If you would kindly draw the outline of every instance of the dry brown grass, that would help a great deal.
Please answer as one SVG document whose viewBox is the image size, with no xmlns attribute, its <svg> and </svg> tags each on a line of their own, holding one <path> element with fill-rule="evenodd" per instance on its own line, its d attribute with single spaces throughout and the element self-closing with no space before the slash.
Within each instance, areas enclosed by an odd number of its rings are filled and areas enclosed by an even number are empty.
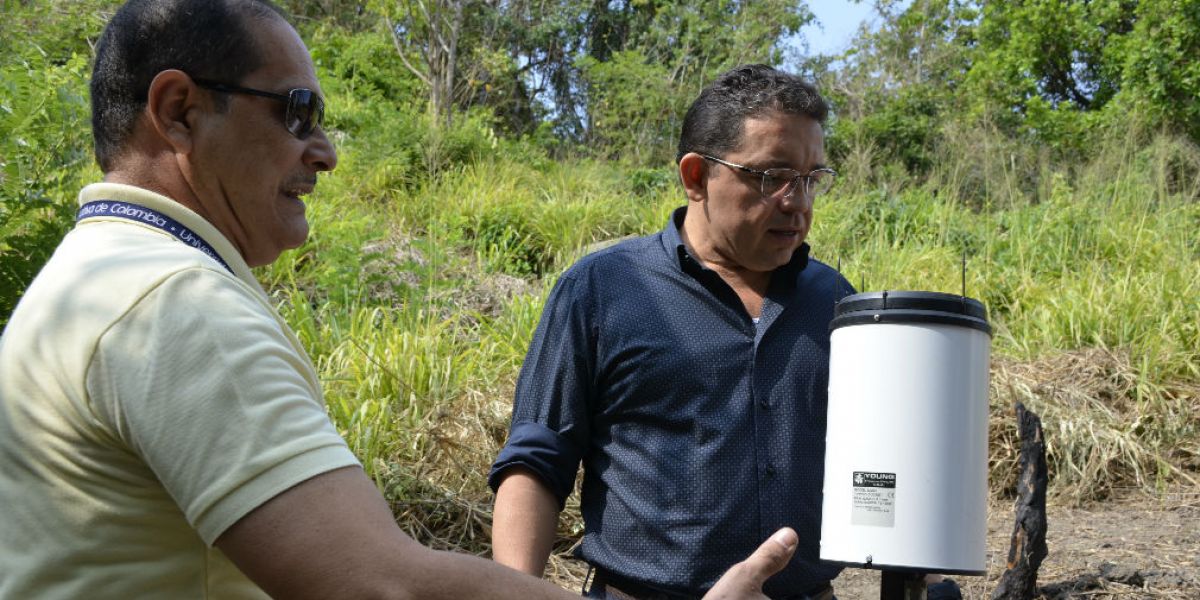
<svg viewBox="0 0 1200 600">
<path fill-rule="evenodd" d="M 993 493 L 1008 497 L 1016 486 L 1018 442 L 1013 405 L 1020 401 L 1041 417 L 1046 437 L 1051 494 L 1060 500 L 1075 503 L 1106 499 L 1123 487 L 1159 492 L 1174 486 L 1197 486 L 1200 446 L 1196 416 L 1200 410 L 1200 386 L 1185 383 L 1169 388 L 1150 387 L 1142 381 L 1127 352 L 1096 348 L 1050 355 L 1031 362 L 1018 362 L 1001 358 L 994 361 L 992 369 L 989 445 L 991 487 Z"/>
<path fill-rule="evenodd" d="M 1018 443 L 1012 402 L 1019 401 L 1041 416 L 1046 435 L 1051 475 L 1051 531 L 1062 537 L 1062 526 L 1083 528 L 1075 538 L 1089 540 L 1091 535 L 1079 514 L 1062 511 L 1095 509 L 1133 496 L 1164 510 L 1200 505 L 1200 486 L 1196 485 L 1198 448 L 1194 430 L 1200 402 L 1197 386 L 1152 390 L 1162 395 L 1150 399 L 1126 353 L 1102 348 L 1063 353 L 1024 363 L 999 357 L 993 361 L 991 386 L 990 465 L 994 528 L 989 576 L 962 581 L 969 597 L 984 598 L 1001 571 L 1012 521 L 1010 493 L 1015 485 Z M 484 482 L 491 463 L 506 438 L 513 384 L 511 380 L 489 382 L 428 416 L 414 444 L 387 465 L 377 465 L 388 498 L 403 529 L 430 546 L 489 556 L 492 494 Z M 1042 570 L 1042 584 L 1074 585 L 1070 598 L 1194 598 L 1197 588 L 1162 586 L 1159 580 L 1145 578 L 1174 572 L 1149 558 L 1134 563 L 1134 572 L 1079 561 L 1084 550 L 1065 551 L 1060 540 Z M 587 567 L 570 556 L 582 533 L 577 494 L 573 494 L 560 520 L 555 551 L 547 568 L 547 577 L 566 588 L 579 590 Z M 1150 558 L 1156 551 L 1148 541 L 1138 551 Z M 1150 417 L 1170 421 L 1148 427 Z M 1188 543 L 1200 545 L 1200 533 Z"/>
</svg>

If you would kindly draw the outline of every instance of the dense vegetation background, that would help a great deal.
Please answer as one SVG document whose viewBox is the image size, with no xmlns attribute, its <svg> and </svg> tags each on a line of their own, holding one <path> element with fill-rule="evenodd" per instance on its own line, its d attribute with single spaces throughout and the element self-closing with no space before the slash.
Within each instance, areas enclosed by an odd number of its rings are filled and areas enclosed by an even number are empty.
<svg viewBox="0 0 1200 600">
<path fill-rule="evenodd" d="M 991 454 L 993 493 L 1002 497 L 1014 487 L 1015 434 L 1010 406 L 1022 400 L 1045 419 L 1055 501 L 1093 501 L 1130 488 L 1151 494 L 1197 486 L 1200 459 L 1200 63 L 1200 0 L 1073 0 L 877 2 L 881 27 L 861 34 L 844 56 L 807 56 L 799 30 L 813 18 L 803 1 L 531 0 L 294 1 L 284 2 L 309 45 L 328 97 L 327 129 L 339 148 L 341 163 L 310 198 L 311 239 L 258 274 L 318 364 L 333 419 L 413 535 L 435 545 L 485 553 L 490 507 L 484 473 L 506 435 L 512 385 L 547 291 L 560 271 L 592 243 L 659 230 L 671 209 L 683 203 L 671 163 L 681 114 L 705 81 L 739 62 L 769 62 L 814 78 L 835 107 L 826 143 L 840 183 L 820 204 L 810 241 L 818 258 L 837 265 L 862 288 L 960 291 L 960 259 L 966 255 L 967 293 L 987 303 L 996 331 L 993 342 Z M 91 158 L 87 88 L 92 45 L 117 2 L 5 2 L 0 25 L 0 326 L 72 220 L 77 189 L 100 176 Z M 570 547 L 581 529 L 573 503 L 562 523 L 560 548 Z"/>
</svg>

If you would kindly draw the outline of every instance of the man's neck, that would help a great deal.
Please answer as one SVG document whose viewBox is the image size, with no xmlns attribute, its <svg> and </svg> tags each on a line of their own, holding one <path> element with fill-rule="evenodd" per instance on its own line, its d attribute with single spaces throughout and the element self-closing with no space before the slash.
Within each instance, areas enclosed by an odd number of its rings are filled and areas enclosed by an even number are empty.
<svg viewBox="0 0 1200 600">
<path fill-rule="evenodd" d="M 162 173 L 178 172 L 174 164 L 160 164 L 148 159 L 131 159 L 123 161 L 121 165 L 106 173 L 103 178 L 103 182 L 130 185 L 154 192 L 178 203 L 194 212 L 220 229 L 182 176 L 176 177 L 163 177 Z M 230 239 L 227 232 L 221 231 Z"/>
<path fill-rule="evenodd" d="M 152 164 L 130 164 L 130 161 L 125 161 L 122 165 L 104 174 L 103 182 L 128 185 L 151 191 L 180 203 L 195 211 L 194 202 L 189 202 L 191 198 L 190 194 L 182 193 L 179 185 L 173 185 L 159 176 L 153 174 L 164 172 Z"/>
<path fill-rule="evenodd" d="M 718 274 L 733 290 L 737 294 L 748 314 L 752 317 L 760 316 L 763 299 L 769 287 L 772 273 L 747 269 L 726 258 L 710 244 L 706 244 L 705 240 L 689 233 L 687 217 L 680 230 L 681 239 L 690 254 L 705 266 Z"/>
</svg>

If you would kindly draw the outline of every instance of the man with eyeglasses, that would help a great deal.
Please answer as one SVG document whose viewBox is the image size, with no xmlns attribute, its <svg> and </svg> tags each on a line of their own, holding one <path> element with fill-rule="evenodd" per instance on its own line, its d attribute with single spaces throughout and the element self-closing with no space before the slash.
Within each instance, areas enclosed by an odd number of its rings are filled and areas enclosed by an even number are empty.
<svg viewBox="0 0 1200 600">
<path fill-rule="evenodd" d="M 131 0 L 116 12 L 100 38 L 91 85 L 96 156 L 105 180 L 81 191 L 79 220 L 15 308 L 0 345 L 0 598 L 450 598 L 570 598 L 569 592 L 484 559 L 425 548 L 400 531 L 387 504 L 325 414 L 318 378 L 304 351 L 250 271 L 305 241 L 308 229 L 302 197 L 312 192 L 319 172 L 332 170 L 338 158 L 322 127 L 324 103 L 308 50 L 275 6 L 259 0 Z M 728 573 L 713 598 L 759 598 L 762 580 L 785 564 L 797 539 L 784 528 Z"/>
<path fill-rule="evenodd" d="M 799 547 L 789 566 L 765 583 L 764 592 L 773 599 L 828 599 L 839 568 L 818 561 L 828 374 L 829 328 L 835 302 L 854 290 L 837 271 L 811 258 L 806 242 L 815 207 L 836 176 L 826 163 L 822 129 L 828 106 L 809 83 L 764 65 L 747 65 L 728 71 L 701 92 L 685 116 L 676 161 L 688 205 L 675 211 L 661 233 L 621 243 L 583 258 L 562 275 L 550 295 L 518 380 L 509 439 L 494 464 L 489 481 L 496 491 L 493 542 L 496 561 L 541 576 L 555 538 L 556 518 L 572 490 L 580 462 L 584 467 L 580 504 L 585 530 L 577 554 L 594 567 L 584 593 L 590 598 L 698 599 L 763 534 L 785 525 L 799 532 Z"/>
</svg>

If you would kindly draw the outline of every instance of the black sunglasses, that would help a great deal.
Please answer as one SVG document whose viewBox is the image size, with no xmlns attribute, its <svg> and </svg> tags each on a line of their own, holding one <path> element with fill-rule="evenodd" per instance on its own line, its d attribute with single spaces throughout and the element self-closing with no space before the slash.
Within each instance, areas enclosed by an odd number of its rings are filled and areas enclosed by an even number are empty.
<svg viewBox="0 0 1200 600">
<path fill-rule="evenodd" d="M 192 78 L 198 86 L 222 93 L 237 93 L 264 97 L 286 103 L 284 123 L 288 131 L 298 139 L 306 139 L 316 127 L 323 125 L 324 111 L 324 103 L 321 97 L 312 90 L 304 88 L 292 89 L 285 95 L 232 85 L 199 78 Z"/>
</svg>

